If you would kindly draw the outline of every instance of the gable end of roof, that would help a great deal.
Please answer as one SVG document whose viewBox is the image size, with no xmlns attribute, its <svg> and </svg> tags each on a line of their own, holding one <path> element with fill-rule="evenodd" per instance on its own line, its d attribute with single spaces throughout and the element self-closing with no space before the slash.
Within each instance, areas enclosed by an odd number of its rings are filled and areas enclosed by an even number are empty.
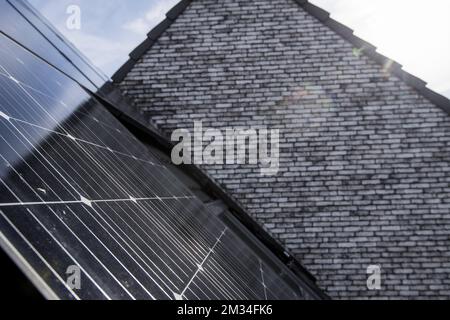
<svg viewBox="0 0 450 320">
<path fill-rule="evenodd" d="M 450 115 L 450 100 L 444 96 L 428 88 L 426 82 L 408 72 L 403 69 L 402 65 L 378 52 L 375 46 L 355 35 L 352 29 L 335 20 L 330 17 L 330 13 L 311 3 L 307 0 L 293 0 L 307 12 L 340 36 L 349 42 L 362 53 L 380 65 L 388 71 L 400 79 L 434 104 Z M 165 19 L 148 33 L 147 38 L 130 53 L 129 59 L 112 77 L 113 82 L 118 83 L 122 82 L 138 61 L 154 44 L 159 38 L 186 9 L 194 0 L 182 0 L 167 12 Z"/>
</svg>

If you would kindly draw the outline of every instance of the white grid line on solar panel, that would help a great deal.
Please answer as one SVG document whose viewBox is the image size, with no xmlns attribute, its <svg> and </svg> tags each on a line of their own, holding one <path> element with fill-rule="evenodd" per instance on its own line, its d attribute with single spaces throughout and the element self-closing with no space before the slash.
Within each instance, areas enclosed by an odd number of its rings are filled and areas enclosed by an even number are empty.
<svg viewBox="0 0 450 320">
<path fill-rule="evenodd" d="M 21 84 L 26 87 L 38 93 L 51 99 L 55 102 L 65 107 L 67 107 L 67 105 L 63 100 L 59 100 L 58 98 L 51 95 L 31 86 L 28 84 L 18 80 L 14 78 L 10 79 Z M 120 129 L 116 128 L 115 128 L 100 120 L 95 117 L 92 117 L 87 113 L 77 110 L 74 112 L 82 114 L 92 119 L 92 120 L 105 126 L 112 130 L 116 130 L 117 132 L 121 133 Z M 15 56 L 15 60 L 21 64 L 28 72 L 29 70 L 26 65 L 20 58 L 16 57 Z M 1 70 L 0 71 L 0 75 L 5 77 L 7 78 L 11 78 L 5 71 Z M 58 86 L 62 88 L 63 87 L 61 83 L 57 80 L 53 80 Z M 7 52 L 0 49 L 0 51 L 2 51 L 6 54 L 8 53 Z M 40 81 L 40 78 L 35 79 Z M 138 140 L 133 137 L 137 142 Z"/>
<path fill-rule="evenodd" d="M 58 215 L 53 210 L 50 206 L 49 208 L 55 216 L 59 219 Z M 123 264 L 119 261 L 115 255 L 111 253 L 112 257 L 115 259 L 123 266 Z M 71 213 L 78 217 L 75 213 L 69 206 L 68 208 Z M 66 224 L 65 226 L 73 235 L 74 233 Z M 78 238 L 79 242 L 84 246 L 86 245 Z M 5 184 L 3 180 L 1 180 L 4 185 L 9 189 L 9 187 Z M 152 280 L 152 281 L 156 282 L 150 275 L 149 276 Z M 106 249 L 106 247 L 102 242 L 102 247 L 103 245 Z M 15 198 L 16 196 L 19 200 L 19 197 L 15 195 Z M 107 269 L 104 265 L 102 266 L 106 269 Z M 151 267 L 147 265 L 148 268 L 152 268 Z M 129 274 L 133 277 L 134 277 L 131 273 Z M 95 259 L 95 255 L 92 254 L 94 257 Z M 81 221 L 81 219 L 77 218 L 78 219 Z M 11 189 L 10 192 L 12 193 Z M 87 227 L 86 225 L 83 226 Z M 79 265 L 79 263 L 76 264 Z M 170 295 L 168 294 L 167 294 L 168 296 Z M 89 230 L 88 227 L 87 229 Z M 138 262 L 137 264 L 139 265 Z M 29 210 L 28 208 L 27 210 Z"/>
<path fill-rule="evenodd" d="M 260 298 L 264 297 L 263 296 L 262 291 L 263 286 L 260 280 L 257 276 L 258 269 L 256 265 L 252 270 L 254 272 L 249 272 L 250 269 L 248 267 L 242 270 L 240 265 L 231 260 L 227 260 L 228 252 L 226 252 L 226 246 L 221 246 L 215 251 L 215 255 L 208 262 L 209 270 L 214 270 L 223 277 L 228 278 L 235 282 L 236 292 L 238 296 L 256 296 Z M 254 289 L 252 286 L 241 287 L 238 285 L 239 277 L 237 280 L 229 277 L 236 273 L 240 273 L 242 278 L 247 280 L 247 282 L 252 283 L 257 283 L 259 287 Z M 239 255 L 239 248 L 236 248 L 237 252 L 235 254 Z"/>
<path fill-rule="evenodd" d="M 16 128 L 17 130 L 17 127 Z M 20 131 L 20 130 L 19 129 L 19 131 Z M 117 169 L 118 169 L 118 168 L 117 167 Z"/>
<path fill-rule="evenodd" d="M 40 32 L 23 17 L 22 13 L 18 12 L 14 7 L 7 4 L 7 7 L 4 6 L 2 0 L 2 10 L 6 10 L 2 16 L 3 20 L 3 27 L 0 33 L 2 36 L 15 41 L 38 57 L 43 61 L 70 77 L 74 79 L 79 83 L 93 91 L 97 90 L 99 88 L 95 85 L 84 75 L 57 50 Z"/>
<path fill-rule="evenodd" d="M 135 197 L 137 198 L 131 196 L 126 198 L 128 200 L 139 199 L 139 197 Z M 20 131 L 16 126 L 12 125 L 13 127 L 19 131 Z M 157 198 L 158 198 L 158 196 L 154 197 Z"/>
<path fill-rule="evenodd" d="M 30 248 L 41 260 L 51 272 L 65 287 L 69 292 L 76 300 L 81 300 L 78 296 L 62 277 L 55 271 L 51 265 L 28 240 L 17 228 L 8 218 L 3 212 L 4 211 L 0 210 L 0 214 L 10 226 L 21 238 Z M 5 241 L 5 239 L 9 242 L 0 230 L 0 235 L 3 239 L 1 240 Z M 19 254 L 21 253 L 16 253 Z"/>
<path fill-rule="evenodd" d="M 220 250 L 216 250 L 215 258 L 219 259 L 220 261 L 224 261 L 227 266 L 224 272 L 229 272 L 229 270 L 233 270 L 234 272 L 243 271 L 244 273 L 244 278 L 250 279 L 254 282 L 258 282 L 263 286 L 258 276 L 259 272 L 252 272 L 248 273 L 249 268 L 241 269 L 241 265 L 236 265 L 233 260 L 228 260 L 227 257 L 229 253 L 227 250 L 227 246 L 221 246 Z M 276 288 L 282 288 L 279 286 L 282 282 L 278 281 L 274 283 L 275 287 L 270 287 L 266 282 L 266 286 L 270 293 Z M 285 291 L 289 291 L 294 297 L 298 295 L 290 288 L 284 286 L 282 289 Z M 252 269 L 254 271 L 259 271 L 259 265 L 257 259 Z M 242 247 L 238 246 L 235 246 L 235 250 L 239 250 Z M 234 253 L 238 256 L 242 255 L 237 251 Z M 243 242 L 239 238 L 238 242 Z M 223 268 L 223 263 L 219 266 Z M 224 242 L 228 239 L 224 239 L 223 243 Z"/>
<path fill-rule="evenodd" d="M 108 151 L 114 153 L 128 157 L 138 161 L 144 162 L 154 166 L 165 168 L 164 165 L 153 162 L 139 158 L 133 155 L 127 154 L 126 153 L 111 149 L 110 147 L 100 145 L 83 139 L 77 138 L 70 134 L 63 133 L 50 129 L 44 127 L 24 120 L 12 117 L 1 111 L 0 112 L 0 116 L 8 121 L 14 121 L 19 122 L 47 131 L 47 132 L 56 134 L 74 141 L 80 142 L 94 146 Z"/>
<path fill-rule="evenodd" d="M 18 80 L 9 76 L 5 73 L 0 70 L 0 76 L 2 76 L 29 89 L 35 92 L 52 100 L 56 103 L 57 103 L 66 108 L 68 108 L 68 105 L 63 100 L 59 100 L 56 98 L 33 87 L 28 84 Z M 104 122 L 95 117 L 90 116 L 88 113 L 79 110 L 75 110 L 74 112 L 85 116 L 88 117 L 94 121 L 110 129 L 110 130 L 114 130 L 118 132 L 118 133 L 122 133 L 121 129 L 115 128 Z M 55 82 L 58 86 L 62 87 L 62 85 L 59 81 L 55 81 Z M 21 60 L 19 59 L 15 59 L 19 61 Z"/>
<path fill-rule="evenodd" d="M 191 284 L 197 276 L 199 272 L 204 271 L 203 266 L 210 256 L 212 254 L 226 232 L 227 228 L 225 226 L 225 228 L 220 235 L 214 244 L 200 264 L 197 265 L 197 269 L 194 274 L 181 292 L 181 293 L 175 295 L 176 300 L 182 300 L 186 291 L 187 290 L 188 290 Z"/>
<path fill-rule="evenodd" d="M 58 97 L 51 95 L 53 93 L 51 90 L 46 93 L 34 87 L 15 78 L 10 76 L 6 69 L 4 71 L 0 70 L 0 75 L 1 75 L 27 87 L 43 96 L 47 97 L 52 100 L 56 103 L 67 108 L 68 107 L 66 103 Z M 94 117 L 92 117 L 85 112 L 79 110 L 75 110 L 75 112 L 87 116 L 98 123 L 104 124 L 104 125 L 112 130 L 120 130 L 111 126 L 104 122 Z M 44 83 L 40 77 L 34 77 L 34 74 L 31 73 L 30 76 L 41 85 L 46 86 L 48 85 L 48 82 Z M 23 66 L 24 70 L 30 72 L 29 68 L 20 59 L 16 57 L 15 60 L 20 62 Z M 50 81 L 54 81 L 58 86 L 62 88 L 62 84 L 58 80 L 50 79 Z M 66 78 L 65 81 L 69 81 Z M 6 51 L 2 51 L 6 53 L 7 55 Z M 134 137 L 131 138 L 135 139 Z M 63 77 L 63 75 L 60 76 Z"/>
<path fill-rule="evenodd" d="M 57 239 L 46 227 L 32 212 L 29 208 L 27 211 L 33 218 L 47 233 L 52 239 L 74 262 L 81 269 L 91 282 L 93 282 L 99 291 L 109 300 L 111 300 L 111 298 L 105 291 L 93 278 L 83 267 L 72 255 L 65 247 L 62 243 L 57 240 Z M 71 232 L 79 241 L 82 245 L 92 256 L 107 272 L 131 298 L 135 299 L 131 294 L 125 287 L 108 268 L 105 264 L 100 261 L 97 257 L 78 237 L 72 230 Z M 151 295 L 150 293 L 147 294 Z"/>
<path fill-rule="evenodd" d="M 229 299 L 248 299 L 252 297 L 259 297 L 256 295 L 249 295 L 242 293 L 246 290 L 243 290 L 242 281 L 248 282 L 248 279 L 245 278 L 243 273 L 226 274 L 221 270 L 213 265 L 211 261 L 214 260 L 213 257 L 210 257 L 208 263 L 202 267 L 201 273 L 197 275 L 197 279 L 201 282 L 209 281 L 210 282 L 216 284 L 215 290 L 220 289 L 224 295 L 224 292 L 229 293 L 233 292 L 235 295 L 229 295 Z M 213 280 L 216 279 L 227 279 L 228 283 L 224 284 Z M 198 285 L 194 278 L 192 285 Z M 189 286 L 188 290 L 192 293 L 195 293 Z M 205 276 L 205 279 L 201 278 Z M 227 257 L 230 258 L 231 256 Z"/>
<path fill-rule="evenodd" d="M 37 29 L 38 29 L 49 42 L 60 51 L 63 56 L 67 54 L 69 60 L 75 59 L 77 62 L 76 64 L 73 60 L 72 63 L 83 75 L 87 72 L 88 79 L 97 87 L 103 84 L 107 79 L 102 77 L 89 62 L 85 61 L 76 51 L 71 49 L 63 38 L 62 38 L 56 33 L 43 21 L 23 2 L 7 1 L 18 11 Z M 57 41 L 54 44 L 53 41 Z M 95 80 L 92 79 L 93 76 Z"/>
<path fill-rule="evenodd" d="M 109 147 L 100 145 L 86 140 L 77 138 L 72 135 L 59 132 L 51 129 L 45 128 L 39 125 L 23 120 L 12 117 L 1 111 L 0 112 L 0 117 L 9 121 L 15 121 L 23 123 L 46 131 L 52 133 L 56 134 L 74 141 L 76 141 L 91 145 L 100 148 L 107 150 L 114 153 L 118 154 L 143 162 L 147 163 L 151 165 L 165 168 L 165 166 L 161 164 L 157 164 L 153 162 L 146 160 L 140 158 L 133 155 L 131 155 L 118 151 L 114 150 Z M 9 79 L 13 82 L 14 80 Z"/>
<path fill-rule="evenodd" d="M 171 197 L 162 197 L 142 198 L 114 199 L 110 199 L 92 200 L 82 197 L 82 199 L 78 201 L 53 201 L 31 202 L 5 203 L 0 203 L 0 207 L 26 206 L 52 205 L 59 204 L 85 204 L 91 207 L 94 204 L 98 203 L 117 202 L 125 202 L 129 201 L 133 202 L 151 200 L 169 200 L 190 199 L 194 199 L 194 197 L 188 197 L 186 196 L 182 197 L 178 197 L 175 196 Z"/>
<path fill-rule="evenodd" d="M 265 283 L 264 274 L 263 266 L 262 261 L 260 258 L 259 261 L 260 265 L 261 279 L 264 290 L 265 301 L 266 300 L 268 300 L 267 295 L 267 288 Z"/>
<path fill-rule="evenodd" d="M 60 242 L 56 241 L 53 235 L 48 230 L 31 212 L 32 211 L 28 211 L 32 216 L 39 224 L 43 229 L 47 231 L 48 235 L 54 239 L 55 241 L 60 247 L 67 255 L 69 257 L 79 266 L 81 270 L 97 288 L 107 299 L 111 299 L 110 298 L 106 293 L 94 280 L 85 270 L 77 261 L 67 250 Z M 10 221 L 7 216 L 2 212 L 4 211 L 0 211 L 3 217 L 4 218 L 8 220 L 10 222 Z M 21 232 L 16 229 L 17 230 L 19 235 L 25 239 Z M 14 224 L 10 223 L 12 225 L 10 226 L 14 226 Z M 57 278 L 61 279 L 61 276 Z"/>
<path fill-rule="evenodd" d="M 146 151 L 148 152 L 147 148 Z M 87 128 L 88 130 L 90 129 L 88 128 Z M 115 138 L 114 135 L 113 137 Z M 38 80 L 40 80 L 39 78 Z M 6 70 L 6 69 L 5 68 L 5 70 Z"/>
<path fill-rule="evenodd" d="M 58 98 L 46 93 L 31 86 L 23 82 L 13 78 L 13 79 L 5 73 L 0 70 L 0 74 L 9 79 L 19 83 L 36 92 L 44 96 L 65 107 L 68 105 L 63 101 L 58 99 Z M 79 110 L 76 110 L 73 112 L 81 114 L 85 117 L 88 117 L 94 121 L 110 129 L 119 133 L 123 132 L 119 129 L 114 127 L 102 121 L 95 117 L 91 117 L 88 113 L 83 112 Z M 16 57 L 15 60 L 19 62 L 28 72 L 29 70 L 23 61 Z M 154 158 L 159 159 L 159 157 L 155 153 L 150 150 L 147 150 Z M 139 144 L 141 143 L 137 138 L 132 135 L 131 136 L 132 139 Z M 62 88 L 62 84 L 57 80 L 53 80 L 57 85 Z M 37 81 L 41 81 L 41 78 L 36 78 Z M 137 158 L 138 160 L 145 161 L 145 160 Z M 159 164 L 154 163 L 155 166 Z"/>
<path fill-rule="evenodd" d="M 86 200 L 83 201 L 86 202 Z M 126 198 L 125 200 L 127 200 Z M 82 200 L 81 202 L 83 202 Z M 77 200 L 77 202 L 78 202 L 78 201 Z"/>
<path fill-rule="evenodd" d="M 229 299 L 235 299 L 244 300 L 254 296 L 259 297 L 258 295 L 250 295 L 239 283 L 246 275 L 241 275 L 235 278 L 229 271 L 222 267 L 222 263 L 218 262 L 213 256 L 208 263 L 204 268 L 204 272 L 200 275 L 206 277 L 210 281 L 215 278 L 217 278 L 217 274 L 221 278 L 229 279 L 230 284 L 230 288 L 226 288 L 220 285 L 220 283 L 216 286 L 229 295 Z"/>
<path fill-rule="evenodd" d="M 216 290 L 218 290 L 218 293 L 227 299 L 233 300 L 234 299 L 245 299 L 244 295 L 239 294 L 236 292 L 241 292 L 241 291 L 237 285 L 230 278 L 230 284 L 229 288 L 226 288 L 223 283 L 219 283 L 221 282 L 217 281 L 218 278 L 217 275 L 220 275 L 221 278 L 225 278 L 218 270 L 214 270 L 216 274 L 212 275 L 208 268 L 203 268 L 203 270 L 202 275 L 206 277 L 208 282 L 210 282 L 214 285 Z M 217 298 L 217 294 L 213 292 L 212 294 Z M 188 289 L 193 295 L 194 293 L 193 291 Z"/>
<path fill-rule="evenodd" d="M 210 279 L 207 274 L 208 270 L 212 270 L 213 266 L 216 270 L 216 274 L 219 274 L 220 278 L 230 279 L 230 281 L 238 281 L 241 279 L 233 279 L 233 272 L 236 272 L 236 270 L 241 270 L 241 266 L 233 265 L 234 260 L 228 258 L 230 252 L 222 253 L 221 258 L 222 260 L 217 262 L 217 265 L 211 265 L 217 257 L 217 253 L 215 250 L 216 258 L 211 258 L 208 264 L 208 268 L 203 267 L 204 271 L 201 275 Z M 265 296 L 261 291 L 261 294 L 254 292 L 251 285 L 246 287 L 246 292 L 241 291 L 242 287 L 241 288 L 238 283 L 235 287 L 237 289 L 231 299 L 245 299 L 249 297 L 260 297 L 261 299 Z M 250 277 L 246 275 L 241 276 L 240 278 L 249 281 L 249 277 L 253 278 L 253 282 L 259 282 L 254 273 L 251 273 Z M 284 292 L 289 291 L 293 294 L 291 297 L 296 295 L 292 290 L 292 289 L 284 287 L 278 292 Z M 227 262 L 226 264 L 228 268 L 224 268 L 223 261 Z M 266 290 L 272 291 L 272 288 L 266 288 Z M 223 249 L 228 249 L 224 245 Z M 263 287 L 262 282 L 261 284 L 261 290 Z M 289 296 L 286 292 L 286 297 L 290 297 Z M 219 270 L 220 267 L 223 270 Z M 230 269 L 232 271 L 230 274 Z"/>
<path fill-rule="evenodd" d="M 30 185 L 29 187 L 31 188 Z M 2 182 L 3 182 L 3 181 L 2 180 Z"/>
</svg>

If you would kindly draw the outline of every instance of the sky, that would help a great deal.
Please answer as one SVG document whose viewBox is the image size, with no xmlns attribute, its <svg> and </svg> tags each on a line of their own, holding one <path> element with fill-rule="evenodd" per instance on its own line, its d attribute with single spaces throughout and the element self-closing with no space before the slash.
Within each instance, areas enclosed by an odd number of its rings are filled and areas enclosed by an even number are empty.
<svg viewBox="0 0 450 320">
<path fill-rule="evenodd" d="M 356 35 L 376 46 L 379 52 L 402 64 L 406 70 L 428 82 L 430 88 L 450 98 L 450 20 L 447 16 L 450 12 L 450 1 L 443 0 L 313 0 L 311 2 L 330 12 L 331 16 L 354 30 Z M 144 40 L 147 33 L 164 18 L 165 13 L 180 0 L 27 0 L 33 5 L 46 17 L 97 66 L 110 77 L 128 58 L 128 54 L 140 43 Z M 80 29 L 70 29 L 67 25 L 68 17 L 67 8 L 72 5 L 77 5 L 80 9 Z"/>
</svg>

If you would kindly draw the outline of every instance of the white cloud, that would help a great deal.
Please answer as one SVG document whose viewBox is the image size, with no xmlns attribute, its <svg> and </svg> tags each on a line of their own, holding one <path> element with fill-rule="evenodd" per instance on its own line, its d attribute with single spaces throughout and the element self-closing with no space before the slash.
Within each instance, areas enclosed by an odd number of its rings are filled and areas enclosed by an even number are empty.
<svg viewBox="0 0 450 320">
<path fill-rule="evenodd" d="M 135 33 L 140 35 L 144 35 L 149 32 L 150 28 L 149 22 L 142 18 L 137 18 L 139 19 L 136 19 L 126 23 L 123 27 L 126 30 L 131 31 Z"/>
<path fill-rule="evenodd" d="M 377 46 L 379 51 L 403 65 L 404 69 L 429 82 L 429 87 L 442 93 L 450 88 L 450 40 L 450 21 L 447 16 L 450 11 L 450 0 L 428 0 L 426 6 L 422 0 L 380 0 L 376 1 L 370 0 L 311 0 L 317 5 L 331 12 L 332 17 L 355 30 L 355 34 Z"/>
<path fill-rule="evenodd" d="M 163 1 L 155 3 L 146 13 L 144 17 L 137 18 L 126 23 L 123 26 L 124 29 L 135 33 L 141 35 L 147 34 L 151 29 L 164 19 L 166 13 L 173 5 L 178 0 L 171 0 L 169 1 Z"/>
<path fill-rule="evenodd" d="M 449 98 L 450 98 L 450 87 L 449 89 L 443 92 L 443 94 Z"/>
<path fill-rule="evenodd" d="M 134 42 L 126 43 L 123 41 L 112 41 L 95 35 L 82 32 L 74 32 L 70 34 L 71 41 L 77 46 L 80 51 L 86 53 L 91 62 L 109 75 L 113 73 L 123 62 L 122 60 L 129 54 L 130 50 L 134 46 Z"/>
<path fill-rule="evenodd" d="M 164 2 L 159 2 L 154 5 L 146 14 L 145 17 L 146 19 L 149 23 L 154 24 L 158 23 L 159 21 L 163 19 L 167 11 L 171 8 L 171 3 L 169 3 L 174 1 L 162 1 Z"/>
</svg>

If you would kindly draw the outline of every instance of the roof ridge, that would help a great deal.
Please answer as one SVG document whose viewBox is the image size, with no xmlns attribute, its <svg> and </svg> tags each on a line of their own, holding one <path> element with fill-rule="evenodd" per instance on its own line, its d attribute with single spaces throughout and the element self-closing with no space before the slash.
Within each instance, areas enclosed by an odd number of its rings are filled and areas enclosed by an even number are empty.
<svg viewBox="0 0 450 320">
<path fill-rule="evenodd" d="M 307 12 L 333 31 L 352 44 L 360 52 L 382 66 L 409 86 L 418 91 L 417 92 L 450 115 L 450 99 L 449 99 L 427 87 L 427 83 L 421 79 L 404 70 L 402 65 L 378 52 L 376 46 L 360 38 L 354 34 L 354 30 L 331 18 L 330 13 L 315 5 L 306 0 L 293 0 Z M 129 54 L 130 59 L 112 76 L 112 80 L 117 83 L 121 82 L 131 70 L 137 62 L 153 45 L 159 38 L 186 9 L 191 4 L 193 0 L 182 0 L 166 13 L 166 18 L 149 32 L 146 39 Z"/>
<path fill-rule="evenodd" d="M 166 18 L 157 25 L 147 34 L 147 38 L 132 51 L 129 55 L 129 60 L 125 64 L 121 66 L 111 78 L 113 82 L 118 83 L 122 81 L 131 70 L 137 62 L 154 44 L 159 38 L 186 9 L 190 5 L 193 0 L 182 0 L 179 2 L 166 13 Z"/>
</svg>

